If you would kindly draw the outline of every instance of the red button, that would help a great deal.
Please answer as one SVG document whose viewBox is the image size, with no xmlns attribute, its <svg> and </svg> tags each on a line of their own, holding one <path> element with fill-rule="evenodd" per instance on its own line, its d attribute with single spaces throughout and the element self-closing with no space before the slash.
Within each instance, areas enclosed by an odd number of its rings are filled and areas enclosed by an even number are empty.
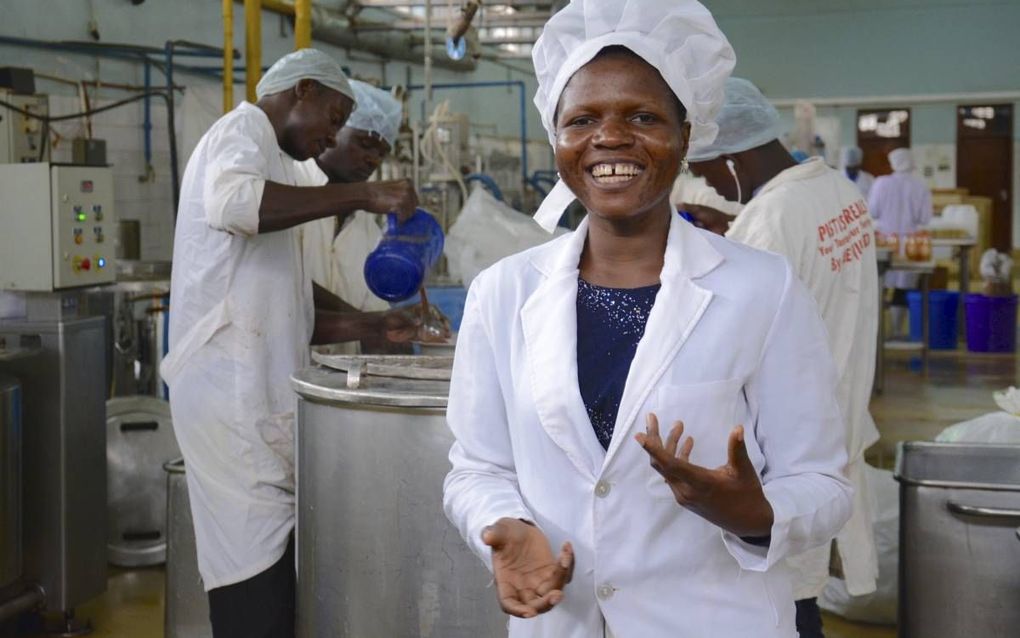
<svg viewBox="0 0 1020 638">
<path fill-rule="evenodd" d="M 80 266 L 82 270 L 87 271 L 89 271 L 91 266 L 91 262 L 88 258 L 84 258 L 81 262 Z"/>
</svg>

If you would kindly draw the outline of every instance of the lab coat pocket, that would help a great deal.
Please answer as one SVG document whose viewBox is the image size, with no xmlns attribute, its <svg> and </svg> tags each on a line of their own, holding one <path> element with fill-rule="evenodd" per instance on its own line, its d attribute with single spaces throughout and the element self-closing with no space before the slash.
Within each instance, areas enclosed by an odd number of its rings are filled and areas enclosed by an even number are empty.
<svg viewBox="0 0 1020 638">
<path fill-rule="evenodd" d="M 654 412 L 658 418 L 661 435 L 664 441 L 676 421 L 684 422 L 684 432 L 681 442 L 689 436 L 694 437 L 694 446 L 690 459 L 692 463 L 709 468 L 718 467 L 726 462 L 728 435 L 736 424 L 737 403 L 741 396 L 742 382 L 738 379 L 702 383 L 679 385 L 663 385 L 657 391 Z M 674 500 L 673 493 L 660 474 L 649 466 L 648 489 L 655 498 Z"/>
</svg>

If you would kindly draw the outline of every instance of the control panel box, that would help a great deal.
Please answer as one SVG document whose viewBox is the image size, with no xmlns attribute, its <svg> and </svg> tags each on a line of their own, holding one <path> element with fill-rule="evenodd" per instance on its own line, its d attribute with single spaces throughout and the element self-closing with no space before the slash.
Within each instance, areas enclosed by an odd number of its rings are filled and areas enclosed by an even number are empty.
<svg viewBox="0 0 1020 638">
<path fill-rule="evenodd" d="M 107 167 L 97 167 L 33 163 L 29 164 L 0 164 L 0 290 L 15 290 L 45 292 L 114 282 L 116 277 L 114 234 L 115 224 L 112 170 Z"/>
<path fill-rule="evenodd" d="M 43 122 L 0 106 L 0 163 L 17 163 L 49 161 L 49 146 L 44 143 Z M 18 95 L 6 90 L 0 90 L 0 99 L 15 106 L 24 111 L 44 116 L 48 115 L 48 97 L 44 95 Z"/>
</svg>

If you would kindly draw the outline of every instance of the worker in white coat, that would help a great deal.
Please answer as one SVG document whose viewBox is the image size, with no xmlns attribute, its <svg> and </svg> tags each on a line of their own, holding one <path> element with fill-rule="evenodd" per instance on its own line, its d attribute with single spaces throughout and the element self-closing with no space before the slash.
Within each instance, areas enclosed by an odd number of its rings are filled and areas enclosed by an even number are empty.
<svg viewBox="0 0 1020 638">
<path fill-rule="evenodd" d="M 319 311 L 313 307 L 311 282 L 304 272 L 296 225 L 352 208 L 410 216 L 418 202 L 408 182 L 296 187 L 296 161 L 318 156 L 331 145 L 356 103 L 339 64 L 321 51 L 304 49 L 279 59 L 258 83 L 256 104 L 244 102 L 217 121 L 196 146 L 184 173 L 175 232 L 168 353 L 160 370 L 169 387 L 174 430 L 185 460 L 201 577 L 208 592 L 214 638 L 286 638 L 294 633 L 294 397 L 288 377 L 307 362 L 310 342 L 330 342 L 390 331 L 413 334 L 416 322 L 406 314 L 370 315 Z"/>
<path fill-rule="evenodd" d="M 377 245 L 382 235 L 378 216 L 364 211 L 347 211 L 335 216 L 314 221 L 301 227 L 305 264 L 313 280 L 313 289 L 317 302 L 345 310 L 378 311 L 388 309 L 390 304 L 372 294 L 364 278 L 363 269 L 366 258 Z M 376 171 L 395 145 L 402 117 L 402 104 L 387 92 L 357 80 L 350 80 L 359 107 L 338 134 L 336 145 L 318 157 L 300 164 L 301 180 L 308 185 L 320 185 L 328 183 L 353 184 L 367 181 Z"/>
<path fill-rule="evenodd" d="M 905 254 L 906 238 L 929 224 L 933 215 L 932 192 L 923 179 L 916 175 L 916 164 L 912 151 L 906 147 L 890 151 L 888 158 L 894 173 L 877 178 L 869 196 L 869 208 L 879 231 L 886 235 L 898 235 L 901 254 Z M 916 273 L 898 271 L 894 268 L 885 274 L 885 287 L 893 289 L 890 310 L 894 337 L 902 337 L 906 334 L 907 304 L 907 292 L 918 287 L 919 278 Z"/>
<path fill-rule="evenodd" d="M 720 130 L 713 143 L 695 142 L 688 156 L 693 174 L 703 176 L 723 197 L 745 205 L 724 235 L 731 240 L 784 255 L 816 301 L 826 326 L 828 347 L 835 361 L 839 381 L 838 398 L 844 421 L 849 463 L 847 473 L 856 488 L 853 515 L 837 536 L 835 545 L 850 595 L 868 594 L 876 589 L 877 561 L 872 528 L 870 494 L 866 483 L 864 453 L 879 437 L 868 409 L 873 383 L 877 338 L 879 291 L 873 225 L 862 193 L 842 173 L 827 166 L 819 156 L 798 164 L 780 143 L 781 125 L 779 113 L 750 81 L 732 77 L 726 84 L 726 102 L 716 120 Z M 798 602 L 798 630 L 801 638 L 822 637 L 821 617 L 816 601 L 829 579 L 830 547 L 824 546 L 788 558 L 794 577 L 794 593 Z M 818 424 L 799 424 L 805 430 Z"/>
<path fill-rule="evenodd" d="M 862 169 L 863 155 L 863 150 L 856 146 L 851 146 L 843 149 L 841 153 L 841 161 L 842 169 L 849 180 L 855 183 L 865 198 L 866 201 L 869 196 L 870 191 L 875 181 L 875 177 L 870 173 Z"/>
<path fill-rule="evenodd" d="M 723 240 L 680 219 L 668 199 L 691 139 L 711 139 L 725 79 L 735 63 L 734 52 L 705 7 L 692 0 L 575 0 L 550 19 L 533 49 L 538 85 L 535 101 L 553 146 L 560 179 L 535 217 L 551 233 L 569 201 L 579 199 L 589 213 L 575 232 L 497 263 L 473 280 L 458 341 L 447 415 L 455 439 L 444 489 L 445 512 L 480 559 L 493 570 L 499 604 L 510 616 L 511 638 L 588 638 L 605 635 L 648 638 L 787 638 L 795 635 L 792 585 L 782 557 L 828 543 L 849 517 L 852 489 L 843 475 L 846 455 L 825 331 L 811 297 L 782 258 Z"/>
</svg>

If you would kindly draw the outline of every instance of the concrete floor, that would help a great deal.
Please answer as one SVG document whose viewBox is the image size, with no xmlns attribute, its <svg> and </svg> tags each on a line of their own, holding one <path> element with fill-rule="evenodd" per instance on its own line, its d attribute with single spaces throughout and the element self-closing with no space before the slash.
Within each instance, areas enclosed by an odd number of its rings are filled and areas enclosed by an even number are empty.
<svg viewBox="0 0 1020 638">
<path fill-rule="evenodd" d="M 927 373 L 921 372 L 916 365 L 916 358 L 904 353 L 891 353 L 887 366 L 886 388 L 883 395 L 875 397 L 872 403 L 872 413 L 883 437 L 868 453 L 869 462 L 890 469 L 894 463 L 896 442 L 907 440 L 931 439 L 947 426 L 997 409 L 992 399 L 992 391 L 1017 384 L 1018 362 L 1015 356 L 954 353 L 933 353 Z M 95 638 L 163 638 L 164 574 L 161 568 L 137 570 L 116 570 L 111 572 L 108 591 L 104 595 L 79 609 L 78 618 L 92 620 Z M 827 615 L 825 619 L 826 638 L 896 638 L 895 628 L 852 623 Z"/>
</svg>

